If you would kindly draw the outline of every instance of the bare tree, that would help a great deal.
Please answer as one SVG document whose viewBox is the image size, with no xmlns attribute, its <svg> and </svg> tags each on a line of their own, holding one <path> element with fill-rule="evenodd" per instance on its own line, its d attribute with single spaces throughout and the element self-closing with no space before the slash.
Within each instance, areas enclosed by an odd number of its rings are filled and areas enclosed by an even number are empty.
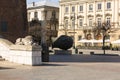
<svg viewBox="0 0 120 80">
<path fill-rule="evenodd" d="M 33 21 L 29 22 L 29 33 L 28 34 L 33 36 L 35 42 L 38 42 L 40 45 L 41 39 L 41 33 L 42 29 L 41 25 L 41 21 L 35 20 L 31 20 Z"/>
<path fill-rule="evenodd" d="M 111 31 L 111 25 L 107 23 L 102 23 L 102 25 L 98 26 L 97 27 L 93 29 L 94 33 L 94 36 L 97 36 L 101 34 L 102 33 L 103 44 L 102 48 L 103 50 L 103 54 L 105 54 L 105 40 L 107 36 L 108 36 Z"/>
</svg>

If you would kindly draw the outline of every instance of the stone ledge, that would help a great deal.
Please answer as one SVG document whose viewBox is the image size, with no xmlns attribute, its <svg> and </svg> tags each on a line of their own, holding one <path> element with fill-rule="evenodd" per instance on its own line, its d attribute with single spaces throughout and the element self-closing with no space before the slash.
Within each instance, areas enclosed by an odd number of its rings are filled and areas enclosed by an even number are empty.
<svg viewBox="0 0 120 80">
<path fill-rule="evenodd" d="M 9 41 L 4 39 L 0 39 L 0 56 L 4 58 L 6 60 L 10 61 L 11 62 L 18 63 L 26 65 L 33 65 L 31 66 L 37 65 L 41 65 L 42 64 L 41 51 L 42 50 L 41 46 L 37 46 L 25 45 L 15 45 L 13 44 Z"/>
<path fill-rule="evenodd" d="M 72 54 L 72 50 L 55 50 L 55 55 L 71 55 Z"/>
<path fill-rule="evenodd" d="M 40 46 L 36 46 L 24 45 L 11 45 L 10 48 L 10 50 L 16 50 L 29 51 L 41 51 L 42 48 Z"/>
</svg>

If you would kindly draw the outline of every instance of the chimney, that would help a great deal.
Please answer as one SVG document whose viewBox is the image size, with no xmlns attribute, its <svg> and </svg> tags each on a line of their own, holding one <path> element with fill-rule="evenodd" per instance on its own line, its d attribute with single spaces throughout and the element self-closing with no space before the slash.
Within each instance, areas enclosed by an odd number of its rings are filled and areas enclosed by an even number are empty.
<svg viewBox="0 0 120 80">
<path fill-rule="evenodd" d="M 32 2 L 33 6 L 35 6 L 35 2 Z"/>
</svg>

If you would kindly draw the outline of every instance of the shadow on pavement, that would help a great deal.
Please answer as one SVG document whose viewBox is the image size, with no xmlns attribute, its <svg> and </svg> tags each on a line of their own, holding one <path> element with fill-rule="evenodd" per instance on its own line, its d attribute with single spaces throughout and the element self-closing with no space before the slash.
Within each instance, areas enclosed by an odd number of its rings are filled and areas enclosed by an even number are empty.
<svg viewBox="0 0 120 80">
<path fill-rule="evenodd" d="M 107 54 L 105 55 L 101 54 L 87 55 L 81 54 L 83 55 L 76 54 L 74 55 L 50 55 L 50 57 L 49 61 L 52 62 L 82 62 L 80 63 L 85 62 L 120 62 L 120 56 L 116 54 Z"/>
<path fill-rule="evenodd" d="M 117 54 L 93 54 L 91 55 L 103 56 L 120 56 Z"/>
<path fill-rule="evenodd" d="M 68 65 L 58 64 L 54 64 L 48 63 L 44 63 L 40 66 L 66 66 Z"/>
<path fill-rule="evenodd" d="M 13 69 L 15 68 L 5 67 L 0 67 L 0 70 L 12 69 Z"/>
</svg>

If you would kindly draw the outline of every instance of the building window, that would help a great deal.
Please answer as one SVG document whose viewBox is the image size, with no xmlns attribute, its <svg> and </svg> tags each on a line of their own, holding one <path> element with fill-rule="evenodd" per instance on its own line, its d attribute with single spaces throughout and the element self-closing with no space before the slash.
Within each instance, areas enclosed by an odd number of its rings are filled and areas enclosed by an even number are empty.
<svg viewBox="0 0 120 80">
<path fill-rule="evenodd" d="M 100 3 L 97 4 L 97 9 L 100 10 L 102 9 L 102 4 Z"/>
<path fill-rule="evenodd" d="M 91 3 L 89 6 L 89 11 L 93 11 L 93 5 Z"/>
<path fill-rule="evenodd" d="M 101 18 L 98 18 L 97 21 L 98 27 L 101 27 L 102 25 L 102 23 Z"/>
<path fill-rule="evenodd" d="M 3 32 L 7 32 L 8 24 L 6 21 L 2 21 L 1 24 L 1 31 Z"/>
<path fill-rule="evenodd" d="M 83 19 L 80 19 L 79 22 L 79 26 L 82 27 L 83 25 Z"/>
<path fill-rule="evenodd" d="M 108 17 L 106 21 L 107 25 L 110 25 L 111 20 L 110 22 L 111 19 Z"/>
<path fill-rule="evenodd" d="M 78 37 L 78 41 L 82 39 L 82 36 L 80 34 Z"/>
<path fill-rule="evenodd" d="M 56 17 L 56 11 L 54 9 L 52 12 L 52 15 L 51 15 L 54 20 Z M 47 13 L 46 11 L 46 15 L 47 17 Z"/>
<path fill-rule="evenodd" d="M 68 20 L 65 20 L 65 28 L 68 29 Z"/>
<path fill-rule="evenodd" d="M 76 21 L 72 20 L 72 29 L 75 29 L 75 22 Z"/>
<path fill-rule="evenodd" d="M 75 12 L 75 6 L 72 6 L 72 12 Z"/>
<path fill-rule="evenodd" d="M 107 2 L 107 9 L 111 9 L 111 2 Z"/>
<path fill-rule="evenodd" d="M 38 12 L 34 12 L 34 18 L 38 18 Z"/>
<path fill-rule="evenodd" d="M 69 9 L 68 7 L 65 7 L 65 13 L 68 13 Z"/>
<path fill-rule="evenodd" d="M 81 12 L 83 12 L 83 5 L 80 5 L 79 10 Z"/>
<path fill-rule="evenodd" d="M 92 19 L 89 19 L 89 27 L 92 27 Z"/>
</svg>

